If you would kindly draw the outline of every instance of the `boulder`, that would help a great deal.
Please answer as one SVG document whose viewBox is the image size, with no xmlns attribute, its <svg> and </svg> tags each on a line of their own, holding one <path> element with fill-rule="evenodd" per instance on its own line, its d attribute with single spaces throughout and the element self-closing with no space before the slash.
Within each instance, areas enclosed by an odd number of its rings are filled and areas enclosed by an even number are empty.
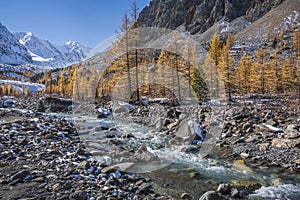
<svg viewBox="0 0 300 200">
<path fill-rule="evenodd" d="M 300 145 L 300 138 L 294 139 L 286 139 L 278 138 L 274 138 L 272 141 L 271 145 L 274 147 L 279 148 L 293 148 Z"/>
</svg>

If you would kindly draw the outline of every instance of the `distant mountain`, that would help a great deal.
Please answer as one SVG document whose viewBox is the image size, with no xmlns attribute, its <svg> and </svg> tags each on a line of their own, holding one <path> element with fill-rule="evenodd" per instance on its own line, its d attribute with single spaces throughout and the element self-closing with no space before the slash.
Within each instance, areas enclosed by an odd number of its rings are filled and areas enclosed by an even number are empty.
<svg viewBox="0 0 300 200">
<path fill-rule="evenodd" d="M 18 39 L 21 44 L 25 46 L 32 57 L 33 63 L 37 65 L 49 65 L 53 67 L 62 67 L 76 63 L 80 62 L 85 59 L 88 53 L 92 49 L 74 41 L 74 42 L 70 41 L 61 46 L 53 44 L 47 40 L 42 39 L 35 36 L 30 32 L 19 32 L 14 34 L 17 39 Z"/>
<path fill-rule="evenodd" d="M 69 41 L 62 45 L 57 45 L 52 43 L 47 40 L 42 39 L 37 37 L 30 32 L 21 32 L 11 33 L 4 25 L 0 24 L 0 63 L 5 64 L 19 65 L 20 64 L 30 64 L 42 66 L 59 67 L 63 67 L 74 64 L 80 62 L 84 60 L 91 49 L 75 41 Z"/>
<path fill-rule="evenodd" d="M 27 51 L 26 47 L 19 43 L 18 39 L 3 25 L 0 22 L 0 62 L 3 63 L 7 63 L 15 65 L 22 64 L 30 63 L 32 62 L 32 58 L 28 51 Z"/>
</svg>

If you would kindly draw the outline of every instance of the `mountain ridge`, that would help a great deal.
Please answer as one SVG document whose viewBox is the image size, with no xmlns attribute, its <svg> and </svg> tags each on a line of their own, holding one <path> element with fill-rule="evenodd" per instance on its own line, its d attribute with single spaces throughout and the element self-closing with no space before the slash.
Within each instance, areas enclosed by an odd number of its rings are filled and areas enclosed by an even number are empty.
<svg viewBox="0 0 300 200">
<path fill-rule="evenodd" d="M 58 45 L 51 42 L 47 40 L 40 38 L 36 36 L 31 32 L 19 32 L 11 33 L 4 25 L 0 24 L 0 62 L 4 64 L 11 64 L 15 65 L 24 64 L 30 64 L 43 66 L 58 67 L 63 67 L 77 63 L 83 61 L 87 56 L 91 48 L 83 45 L 75 41 L 69 41 L 62 45 Z M 18 48 L 9 52 L 8 51 L 10 46 L 15 46 Z M 20 57 L 16 57 L 17 54 Z"/>
</svg>

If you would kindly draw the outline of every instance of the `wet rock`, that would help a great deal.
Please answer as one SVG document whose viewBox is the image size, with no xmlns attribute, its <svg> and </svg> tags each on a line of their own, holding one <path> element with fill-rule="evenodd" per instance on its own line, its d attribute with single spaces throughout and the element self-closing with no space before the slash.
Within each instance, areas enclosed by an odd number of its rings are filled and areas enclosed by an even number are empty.
<svg viewBox="0 0 300 200">
<path fill-rule="evenodd" d="M 271 181 L 271 185 L 275 186 L 282 185 L 283 185 L 283 184 L 280 178 L 276 178 L 278 179 L 275 179 Z"/>
<path fill-rule="evenodd" d="M 223 200 L 224 198 L 217 193 L 218 192 L 212 191 L 208 191 L 204 193 L 199 199 L 200 200 Z"/>
<path fill-rule="evenodd" d="M 192 199 L 192 197 L 187 193 L 183 193 L 180 195 L 180 199 Z"/>
<path fill-rule="evenodd" d="M 238 190 L 237 189 L 233 189 L 231 192 L 231 196 L 234 197 L 238 197 L 236 198 L 240 197 L 240 194 Z"/>
<path fill-rule="evenodd" d="M 244 172 L 242 171 L 244 171 L 252 173 L 253 171 L 253 169 L 247 166 L 246 165 L 244 160 L 235 160 L 233 164 L 233 169 L 240 171 Z"/>
<path fill-rule="evenodd" d="M 232 183 L 237 186 L 246 188 L 254 190 L 255 189 L 259 189 L 261 186 L 261 184 L 255 181 L 247 181 L 237 180 L 233 180 Z"/>
<path fill-rule="evenodd" d="M 216 191 L 221 193 L 222 194 L 228 194 L 230 191 L 230 186 L 229 185 L 225 183 L 221 183 L 218 187 Z"/>
<path fill-rule="evenodd" d="M 134 157 L 141 161 L 145 162 L 149 162 L 158 160 L 158 156 L 153 153 L 149 151 L 147 147 L 143 145 L 144 146 L 140 146 L 134 155 Z"/>
<path fill-rule="evenodd" d="M 201 175 L 197 172 L 191 172 L 190 175 L 191 178 L 199 177 Z"/>
<path fill-rule="evenodd" d="M 4 107 L 10 107 L 15 106 L 16 102 L 16 101 L 9 99 L 7 100 L 5 100 L 2 105 Z"/>
</svg>

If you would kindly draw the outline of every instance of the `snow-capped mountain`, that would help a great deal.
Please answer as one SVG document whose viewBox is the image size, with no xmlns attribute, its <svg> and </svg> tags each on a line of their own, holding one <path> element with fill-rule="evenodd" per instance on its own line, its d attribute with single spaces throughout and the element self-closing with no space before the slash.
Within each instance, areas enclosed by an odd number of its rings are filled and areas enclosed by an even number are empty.
<svg viewBox="0 0 300 200">
<path fill-rule="evenodd" d="M 0 63 L 5 64 L 17 65 L 24 64 L 31 64 L 40 66 L 57 67 L 64 67 L 76 63 L 80 62 L 84 60 L 91 49 L 89 47 L 82 45 L 75 41 L 69 41 L 62 45 L 57 45 L 52 43 L 47 40 L 42 39 L 34 35 L 30 32 L 21 32 L 11 33 L 5 26 L 0 23 Z"/>
<path fill-rule="evenodd" d="M 3 63 L 7 63 L 15 65 L 22 64 L 30 63 L 32 62 L 32 58 L 28 51 L 27 51 L 26 47 L 19 43 L 18 39 L 3 25 L 0 22 L 0 62 Z"/>
<path fill-rule="evenodd" d="M 42 39 L 35 36 L 30 32 L 18 32 L 14 34 L 21 44 L 25 46 L 32 57 L 33 63 L 37 65 L 42 65 L 56 67 L 62 67 L 83 61 L 91 49 L 74 41 L 75 42 L 70 41 L 61 46 L 52 43 L 47 40 Z"/>
</svg>

